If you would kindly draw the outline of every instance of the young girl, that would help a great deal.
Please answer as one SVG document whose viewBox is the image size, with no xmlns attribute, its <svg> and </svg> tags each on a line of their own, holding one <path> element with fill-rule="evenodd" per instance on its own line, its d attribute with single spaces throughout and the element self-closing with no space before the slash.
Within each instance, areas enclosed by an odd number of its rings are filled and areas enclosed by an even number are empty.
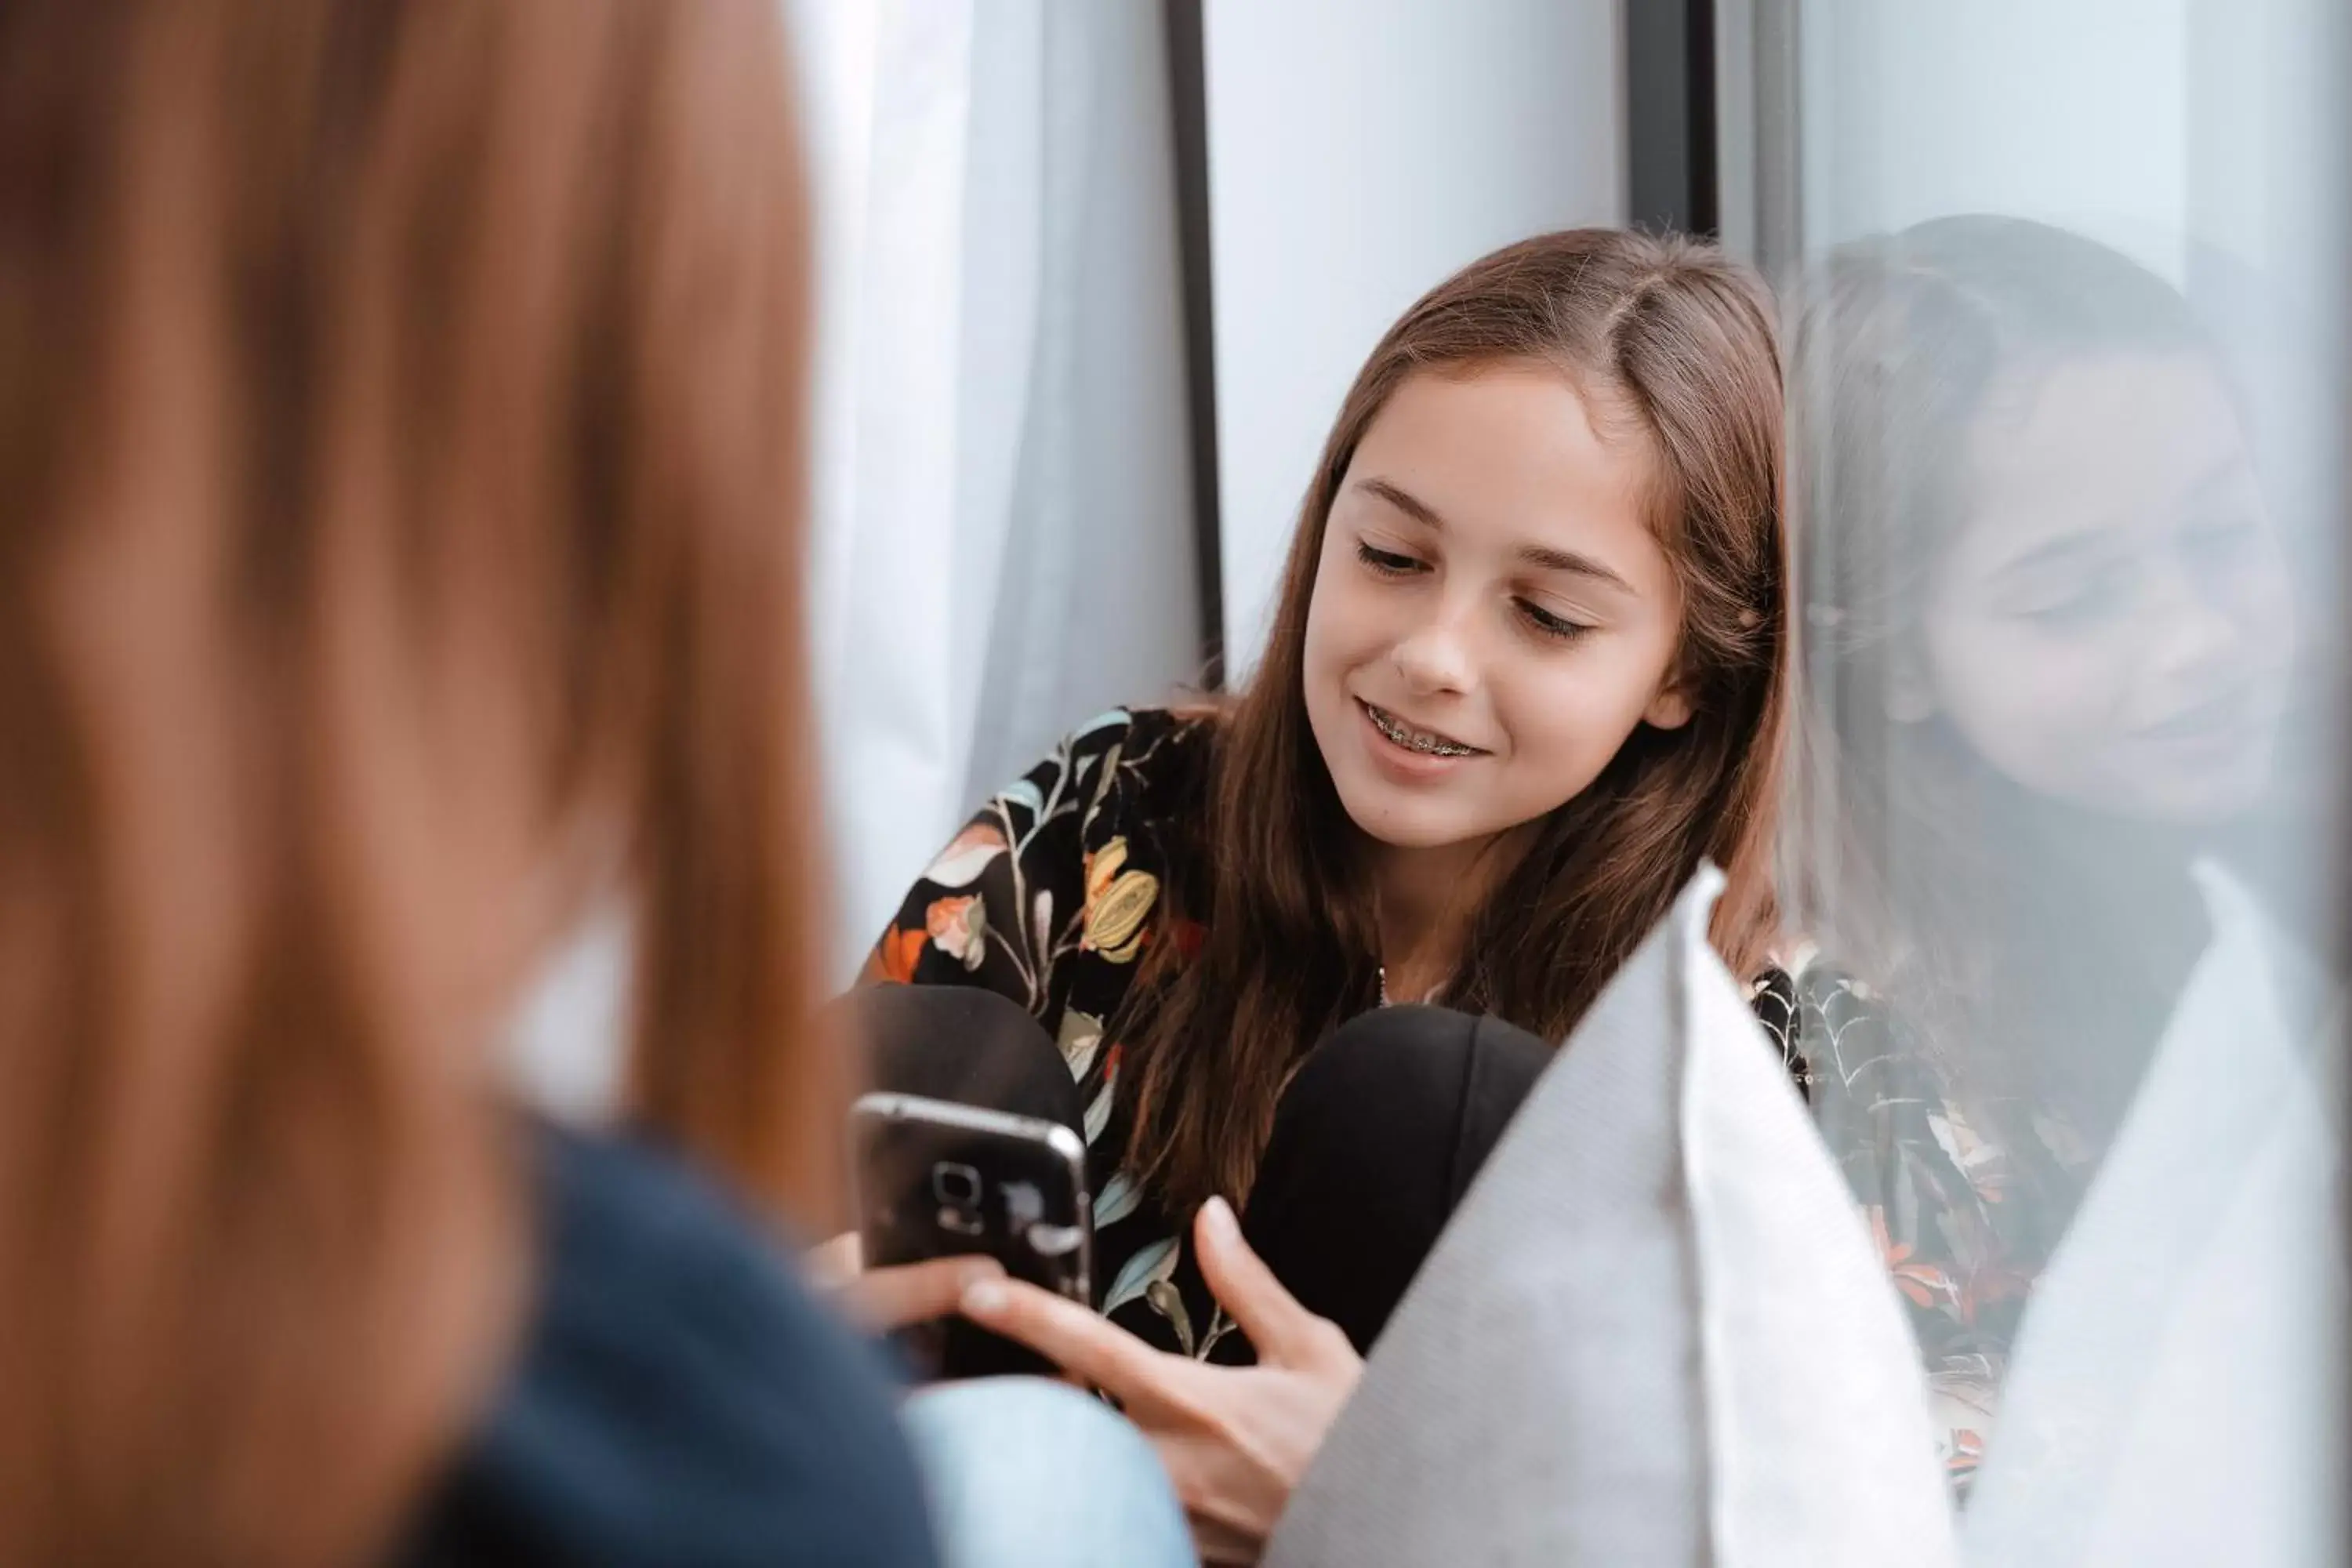
<svg viewBox="0 0 2352 1568">
<path fill-rule="evenodd" d="M 1414 304 L 1374 350 L 1342 406 L 1306 497 L 1264 661 L 1244 690 L 1216 710 L 1119 710 L 1086 724 L 1027 776 L 989 801 L 918 882 L 870 963 L 870 978 L 994 990 L 1026 1012 L 1058 1046 L 1093 1162 L 1099 1321 L 1076 1323 L 1047 1300 L 985 1287 L 967 1308 L 1048 1351 L 1118 1394 L 1161 1443 L 1211 1554 L 1244 1553 L 1269 1523 L 1369 1342 L 1534 1075 L 1705 858 L 1728 872 L 1713 936 L 1735 973 L 1762 975 L 1775 929 L 1769 840 L 1787 647 L 1780 490 L 1780 375 L 1769 303 L 1749 276 L 1699 243 L 1582 229 L 1526 240 L 1476 262 Z M 1229 1414 L 1268 1443 L 1233 1442 L 1171 1413 Z M 957 1049 L 898 1031 L 885 1054 Z M 1250 1247 L 1240 1246 L 1227 1205 L 1247 1208 Z M 1759 1001 L 1785 1018 L 1783 984 Z"/>
</svg>

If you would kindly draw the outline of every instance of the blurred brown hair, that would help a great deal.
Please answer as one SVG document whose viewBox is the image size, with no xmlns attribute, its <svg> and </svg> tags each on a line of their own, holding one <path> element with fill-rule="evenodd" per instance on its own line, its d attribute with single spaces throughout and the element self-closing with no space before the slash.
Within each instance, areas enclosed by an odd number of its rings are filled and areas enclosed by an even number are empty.
<svg viewBox="0 0 2352 1568">
<path fill-rule="evenodd" d="M 1679 675 L 1694 708 L 1690 723 L 1669 732 L 1639 726 L 1599 779 L 1541 821 L 1531 846 L 1475 914 L 1447 1005 L 1498 1016 L 1558 1043 L 1657 922 L 1704 858 L 1727 872 L 1710 934 L 1727 963 L 1743 977 L 1762 967 L 1776 931 L 1771 845 L 1788 682 L 1787 571 L 1780 498 L 1781 381 L 1771 302 L 1760 281 L 1710 246 L 1686 238 L 1591 227 L 1536 237 L 1477 260 L 1418 300 L 1377 345 L 1346 397 L 1315 471 L 1287 557 L 1265 658 L 1219 725 L 1210 821 L 1212 888 L 1171 892 L 1205 903 L 1206 945 L 1181 970 L 1160 954 L 1145 992 L 1162 991 L 1140 1043 L 1130 1162 L 1160 1183 L 1177 1213 L 1213 1194 L 1245 1196 L 1283 1086 L 1305 1052 L 1378 994 L 1379 938 L 1370 891 L 1358 872 L 1353 830 L 1308 726 L 1302 685 L 1307 618 L 1330 508 L 1360 441 L 1397 387 L 1415 374 L 1454 374 L 1513 359 L 1552 366 L 1580 390 L 1604 433 L 1646 447 L 1654 474 L 1650 519 L 1683 595 Z"/>
<path fill-rule="evenodd" d="M 527 1194 L 489 1051 L 520 984 L 592 899 L 625 898 L 635 914 L 637 1109 L 763 1195 L 818 1205 L 830 1163 L 824 1059 L 792 1047 L 813 982 L 799 584 L 804 216 L 772 0 L 15 0 L 0 11 L 0 1562 L 286 1563 L 372 1559 L 497 1372 L 523 1308 Z"/>
</svg>

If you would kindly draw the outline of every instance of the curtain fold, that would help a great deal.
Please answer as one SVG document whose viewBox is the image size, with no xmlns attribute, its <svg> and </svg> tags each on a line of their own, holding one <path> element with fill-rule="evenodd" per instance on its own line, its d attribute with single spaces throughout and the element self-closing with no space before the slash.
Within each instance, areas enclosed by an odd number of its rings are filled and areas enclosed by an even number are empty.
<svg viewBox="0 0 2352 1568">
<path fill-rule="evenodd" d="M 1065 729 L 1103 705 L 1155 699 L 1194 674 L 1199 658 L 1171 134 L 1164 40 L 1157 6 L 1059 6 L 1038 0 L 888 0 L 868 6 L 791 0 L 820 229 L 813 594 L 816 683 L 836 895 L 834 978 L 845 983 L 901 892 L 982 795 L 1016 775 Z"/>
<path fill-rule="evenodd" d="M 831 983 L 845 986 L 908 884 L 983 795 L 1019 774 L 1064 731 L 1105 706 L 1158 699 L 1197 674 L 1200 654 L 1168 64 L 1159 6 L 1001 0 L 779 0 L 789 25 L 816 222 L 809 574 L 817 731 L 806 738 L 823 770 L 834 904 L 827 926 Z M 509 1066 L 526 1096 L 565 1120 L 597 1121 L 615 1108 L 625 995 L 626 911 L 603 910 L 551 964 L 513 1021 Z"/>
</svg>

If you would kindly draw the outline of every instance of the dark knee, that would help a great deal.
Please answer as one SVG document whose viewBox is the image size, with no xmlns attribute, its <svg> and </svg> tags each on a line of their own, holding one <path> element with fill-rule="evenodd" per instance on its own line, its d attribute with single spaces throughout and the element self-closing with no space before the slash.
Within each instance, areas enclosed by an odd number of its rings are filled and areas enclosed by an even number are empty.
<svg viewBox="0 0 2352 1568">
<path fill-rule="evenodd" d="M 860 988 L 835 1001 L 828 1010 L 833 1023 L 861 1047 L 867 1080 L 877 1089 L 1059 1121 L 1076 1131 L 1083 1122 L 1077 1087 L 1056 1044 L 1024 1007 L 992 991 L 966 986 L 888 984 Z"/>
<path fill-rule="evenodd" d="M 1461 1080 L 1463 1064 L 1471 1050 L 1478 1019 L 1439 1006 L 1406 1005 L 1381 1008 L 1352 1018 L 1314 1049 L 1294 1075 L 1285 1092 L 1283 1107 L 1318 1116 L 1335 1110 L 1353 1116 L 1377 1105 L 1397 1112 L 1446 1092 Z"/>
<path fill-rule="evenodd" d="M 1244 1218 L 1247 1237 L 1303 1305 L 1338 1323 L 1360 1349 L 1370 1346 L 1453 1212 L 1454 1205 L 1551 1055 L 1539 1040 L 1502 1022 L 1429 1006 L 1400 1006 L 1364 1015 L 1341 1028 L 1310 1055 L 1285 1091 Z"/>
<path fill-rule="evenodd" d="M 1351 1020 L 1309 1055 L 1284 1092 L 1261 1170 L 1261 1184 L 1347 1185 L 1379 1168 L 1413 1167 L 1423 1185 L 1451 1203 L 1484 1159 L 1553 1054 L 1540 1039 L 1497 1019 L 1478 1017 L 1436 1006 L 1409 1005 L 1379 1009 Z"/>
<path fill-rule="evenodd" d="M 1282 1105 L 1305 1120 L 1318 1121 L 1337 1113 L 1353 1121 L 1370 1112 L 1381 1121 L 1423 1116 L 1459 1103 L 1466 1093 L 1524 1094 L 1551 1058 L 1552 1049 L 1537 1037 L 1503 1021 L 1430 1005 L 1399 1005 L 1366 1013 L 1348 1022 L 1311 1054 L 1286 1088 Z"/>
</svg>

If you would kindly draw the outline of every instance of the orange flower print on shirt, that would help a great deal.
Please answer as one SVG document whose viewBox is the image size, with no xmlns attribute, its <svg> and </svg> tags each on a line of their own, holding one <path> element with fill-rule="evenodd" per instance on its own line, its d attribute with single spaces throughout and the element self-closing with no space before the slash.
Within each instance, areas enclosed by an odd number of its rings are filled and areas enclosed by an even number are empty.
<svg viewBox="0 0 2352 1568">
<path fill-rule="evenodd" d="M 1928 1263 L 1910 1261 L 1914 1252 L 1910 1245 L 1892 1242 L 1882 1206 L 1870 1205 L 1868 1213 L 1874 1235 L 1895 1286 L 1913 1303 L 1923 1308 L 1957 1302 L 1958 1293 L 1949 1276 L 1942 1268 Z"/>
<path fill-rule="evenodd" d="M 1946 1462 L 1949 1474 L 1956 1482 L 1964 1482 L 1971 1479 L 1981 1463 L 1984 1443 L 1980 1434 L 1969 1429 L 1954 1429 L 1951 1435 L 1950 1447 Z"/>
<path fill-rule="evenodd" d="M 979 894 L 937 900 L 929 906 L 926 917 L 927 936 L 940 951 L 961 963 L 967 971 L 978 972 L 985 956 L 987 942 L 986 905 Z"/>
<path fill-rule="evenodd" d="M 911 984 L 921 951 L 929 938 L 926 931 L 894 928 L 887 932 L 869 957 L 860 977 L 863 983 L 883 982 Z"/>
<path fill-rule="evenodd" d="M 944 889 L 964 889 L 977 880 L 995 858 L 1007 852 L 1008 845 L 1004 833 L 992 824 L 978 821 L 965 827 L 934 860 L 924 875 L 924 879 Z"/>
</svg>

